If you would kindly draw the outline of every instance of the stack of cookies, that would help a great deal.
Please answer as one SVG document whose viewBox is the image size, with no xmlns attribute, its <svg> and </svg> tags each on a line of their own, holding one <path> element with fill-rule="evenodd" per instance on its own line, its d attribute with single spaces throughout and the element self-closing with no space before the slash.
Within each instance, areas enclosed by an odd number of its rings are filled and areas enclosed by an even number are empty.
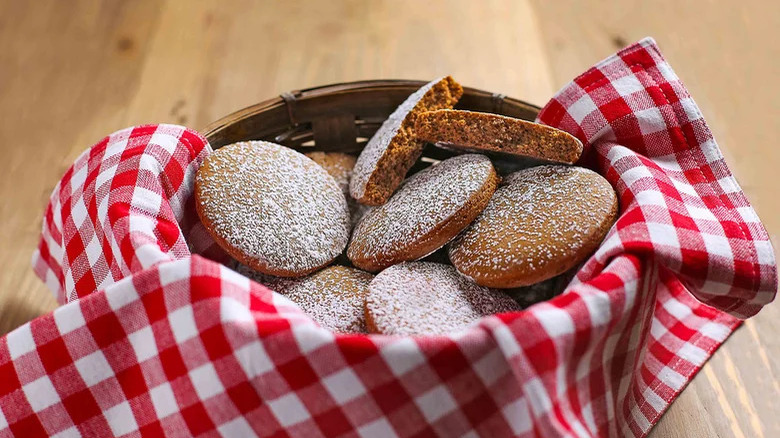
<svg viewBox="0 0 780 438">
<path fill-rule="evenodd" d="M 582 153 L 582 143 L 573 136 L 550 127 L 500 115 L 452 109 L 464 91 L 450 76 L 428 83 L 413 94 L 390 115 L 357 158 L 348 154 L 315 152 L 306 155 L 264 140 L 229 144 L 210 155 L 197 173 L 195 188 L 196 206 L 201 220 L 216 242 L 236 260 L 236 269 L 295 302 L 322 326 L 341 333 L 375 333 L 405 335 L 442 334 L 460 331 L 483 316 L 517 310 L 553 296 L 565 286 L 577 266 L 594 252 L 617 217 L 617 197 L 609 183 L 593 171 L 573 165 Z M 406 175 L 419 158 L 426 143 L 448 149 L 458 154 L 411 175 Z M 519 170 L 501 176 L 490 159 L 498 154 L 526 164 Z"/>
</svg>

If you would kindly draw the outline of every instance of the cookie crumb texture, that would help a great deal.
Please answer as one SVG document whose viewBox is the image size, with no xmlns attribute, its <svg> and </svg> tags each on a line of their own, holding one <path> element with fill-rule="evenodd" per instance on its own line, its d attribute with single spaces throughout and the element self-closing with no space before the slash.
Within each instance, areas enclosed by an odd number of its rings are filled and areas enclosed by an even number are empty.
<svg viewBox="0 0 780 438">
<path fill-rule="evenodd" d="M 293 150 L 270 142 L 252 141 L 227 145 L 209 155 L 197 173 L 195 186 L 196 208 L 205 227 L 225 251 L 237 260 L 264 274 L 288 277 L 303 276 L 327 265 L 343 251 L 349 238 L 350 222 L 346 199 L 333 177 L 312 160 Z"/>
<path fill-rule="evenodd" d="M 374 208 L 361 219 L 355 229 L 346 254 L 355 266 L 371 272 L 375 272 L 400 262 L 420 259 L 434 252 L 446 244 L 472 222 L 487 205 L 497 186 L 499 178 L 489 159 L 481 155 L 468 154 L 447 159 L 414 175 L 404 182 L 398 192 L 385 204 Z"/>
<path fill-rule="evenodd" d="M 413 131 L 417 116 L 423 112 L 446 108 L 452 108 L 463 94 L 463 88 L 449 76 L 430 82 L 408 97 L 388 118 L 370 140 L 358 158 L 350 185 L 350 194 L 360 203 L 370 205 L 380 205 L 386 202 L 397 188 L 410 168 L 422 153 L 424 141 L 417 139 Z"/>
<path fill-rule="evenodd" d="M 300 278 L 288 278 L 274 277 L 258 273 L 243 265 L 238 267 L 238 272 L 264 285 L 294 302 L 306 313 L 323 327 L 338 333 L 368 333 L 365 320 L 364 303 L 369 291 L 369 284 L 375 276 L 360 270 L 342 266 L 331 266 L 308 276 Z"/>
<path fill-rule="evenodd" d="M 369 286 L 369 294 L 366 300 L 366 320 L 370 332 L 392 335 L 405 335 L 446 334 L 462 330 L 482 317 L 498 313 L 516 311 L 520 310 L 520 305 L 503 292 L 480 286 L 463 277 L 451 266 L 436 263 L 422 262 L 407 262 L 390 267 L 376 276 Z"/>
<path fill-rule="evenodd" d="M 545 125 L 496 114 L 459 110 L 444 109 L 420 114 L 416 119 L 415 133 L 419 139 L 455 149 L 464 149 L 470 152 L 488 151 L 530 157 L 538 159 L 571 164 L 578 160 L 583 150 L 583 145 L 577 138 L 566 132 Z"/>
<path fill-rule="evenodd" d="M 496 192 L 486 208 L 468 229 L 451 243 L 449 249 L 450 260 L 459 271 L 481 285 L 498 288 L 511 288 L 529 285 L 543 281 L 567 271 L 595 251 L 616 219 L 618 206 L 615 192 L 606 180 L 595 172 L 579 167 L 553 165 L 535 167 L 510 174 Z"/>
</svg>

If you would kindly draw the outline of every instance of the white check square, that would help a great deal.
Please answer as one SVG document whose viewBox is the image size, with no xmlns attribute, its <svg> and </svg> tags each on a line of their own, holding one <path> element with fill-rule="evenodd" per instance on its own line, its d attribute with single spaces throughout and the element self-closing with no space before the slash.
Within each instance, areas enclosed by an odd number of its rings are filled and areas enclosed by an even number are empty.
<svg viewBox="0 0 780 438">
<path fill-rule="evenodd" d="M 169 382 L 166 382 L 153 388 L 149 391 L 152 403 L 158 418 L 162 419 L 178 411 L 178 404 Z"/>
<path fill-rule="evenodd" d="M 113 370 L 103 354 L 100 350 L 98 350 L 75 361 L 74 365 L 78 371 L 87 386 L 91 387 L 114 375 Z"/>
<path fill-rule="evenodd" d="M 771 265 L 775 263 L 775 258 L 772 245 L 771 245 L 770 241 L 763 240 L 761 241 L 757 240 L 752 242 L 756 248 L 758 263 L 766 265 Z"/>
<path fill-rule="evenodd" d="M 635 184 L 636 182 L 647 178 L 652 180 L 653 176 L 648 169 L 644 166 L 637 166 L 623 172 L 621 175 L 621 179 L 625 182 L 626 185 L 631 186 Z"/>
<path fill-rule="evenodd" d="M 152 330 L 150 326 L 146 326 L 128 335 L 128 338 L 135 353 L 139 363 L 143 362 L 157 355 L 158 353 L 156 342 Z"/>
<path fill-rule="evenodd" d="M 251 313 L 247 305 L 238 301 L 231 297 L 223 297 L 220 303 L 220 319 L 224 322 L 249 322 L 253 321 Z"/>
<path fill-rule="evenodd" d="M 660 109 L 656 107 L 652 107 L 640 111 L 636 111 L 634 114 L 638 122 L 640 130 L 643 135 L 651 134 L 657 132 L 666 130 L 667 128 Z"/>
<path fill-rule="evenodd" d="M 337 403 L 343 404 L 366 393 L 365 387 L 355 373 L 350 368 L 346 368 L 323 379 L 323 384 Z"/>
<path fill-rule="evenodd" d="M 708 322 L 701 326 L 699 330 L 702 334 L 718 342 L 722 342 L 730 333 L 730 329 L 726 326 L 722 324 L 714 322 Z"/>
<path fill-rule="evenodd" d="M 521 398 L 503 407 L 501 411 L 504 418 L 510 426 L 515 435 L 520 435 L 531 430 L 532 424 L 526 400 Z"/>
<path fill-rule="evenodd" d="M 310 324 L 296 324 L 298 325 L 293 325 L 292 330 L 294 336 L 302 353 L 305 354 L 313 351 L 324 345 L 332 343 L 335 337 L 333 333 Z"/>
<path fill-rule="evenodd" d="M 386 419 L 380 418 L 372 422 L 359 428 L 357 432 L 359 436 L 367 438 L 395 438 L 398 436 L 395 432 L 393 428 Z"/>
<path fill-rule="evenodd" d="M 636 76 L 632 75 L 628 75 L 620 78 L 616 79 L 611 82 L 613 86 L 618 92 L 622 96 L 627 96 L 635 92 L 644 90 L 644 86 L 640 83 Z"/>
<path fill-rule="evenodd" d="M 598 108 L 591 98 L 588 94 L 582 94 L 584 95 L 568 108 L 568 112 L 574 119 L 578 124 L 582 122 L 586 117 L 594 112 L 598 111 Z"/>
<path fill-rule="evenodd" d="M 191 273 L 189 268 L 190 264 L 190 258 L 179 260 L 173 263 L 162 264 L 159 269 L 159 275 L 160 285 L 163 287 L 182 280 L 189 280 Z"/>
<path fill-rule="evenodd" d="M 78 229 L 85 221 L 87 217 L 87 210 L 84 204 L 83 199 L 79 198 L 80 199 L 75 200 L 72 206 L 71 211 L 71 218 L 74 224 Z"/>
<path fill-rule="evenodd" d="M 677 232 L 675 227 L 671 225 L 661 223 L 647 222 L 646 225 L 651 241 L 655 244 L 659 244 L 679 248 L 680 244 L 677 236 Z"/>
<path fill-rule="evenodd" d="M 181 307 L 172 312 L 169 313 L 168 318 L 173 334 L 177 344 L 181 344 L 186 341 L 198 335 L 198 330 L 195 321 L 192 306 L 188 304 Z"/>
<path fill-rule="evenodd" d="M 80 438 L 83 436 L 82 435 L 76 427 L 77 426 L 73 426 L 71 427 L 51 436 L 51 438 Z"/>
<path fill-rule="evenodd" d="M 473 364 L 473 369 L 480 378 L 485 386 L 488 387 L 494 383 L 498 379 L 503 376 L 509 371 L 504 357 L 498 349 L 492 349 L 490 352 Z"/>
<path fill-rule="evenodd" d="M 286 395 L 269 402 L 268 405 L 274 415 L 281 426 L 288 427 L 306 420 L 311 417 L 310 415 L 305 407 L 294 393 L 290 393 Z"/>
<path fill-rule="evenodd" d="M 22 389 L 27 399 L 27 400 L 34 412 L 40 412 L 48 407 L 60 402 L 60 398 L 52 383 L 48 376 L 44 376 L 23 386 Z"/>
<path fill-rule="evenodd" d="M 104 412 L 104 415 L 112 431 L 114 436 L 118 436 L 130 433 L 137 430 L 138 426 L 128 402 L 124 401 Z"/>
<path fill-rule="evenodd" d="M 200 399 L 205 400 L 225 391 L 220 379 L 212 363 L 209 362 L 200 367 L 189 372 L 190 379 Z"/>
<path fill-rule="evenodd" d="M 421 352 L 418 345 L 410 338 L 401 338 L 396 341 L 382 348 L 381 353 L 385 361 L 392 371 L 395 376 L 400 376 L 413 369 L 425 362 L 425 357 Z"/>
<path fill-rule="evenodd" d="M 729 239 L 723 236 L 705 233 L 700 233 L 708 253 L 731 259 L 733 256 Z"/>
<path fill-rule="evenodd" d="M 249 437 L 257 435 L 246 420 L 241 415 L 232 420 L 219 426 L 218 430 L 223 437 Z"/>
<path fill-rule="evenodd" d="M 159 213 L 162 202 L 162 197 L 157 193 L 142 187 L 135 187 L 133 194 L 133 206 L 149 213 L 154 214 Z"/>
<path fill-rule="evenodd" d="M 111 181 L 112 181 L 116 173 L 118 166 L 119 165 L 115 164 L 106 168 L 102 168 L 96 178 L 95 191 L 99 190 L 102 185 Z M 109 197 L 105 197 L 106 200 Z M 104 215 L 100 217 L 105 217 Z"/>
<path fill-rule="evenodd" d="M 686 381 L 685 377 L 680 374 L 676 371 L 666 366 L 662 366 L 664 367 L 657 374 L 657 378 L 662 381 L 669 386 L 674 390 L 680 389 L 684 385 Z"/>
<path fill-rule="evenodd" d="M 702 365 L 706 360 L 708 356 L 707 352 L 696 346 L 692 344 L 688 343 L 684 343 L 676 353 L 676 355 L 697 366 Z"/>
<path fill-rule="evenodd" d="M 104 252 L 97 237 L 93 234 L 89 242 L 86 246 L 84 251 L 86 254 L 89 261 L 90 266 L 95 267 L 95 266 Z"/>
<path fill-rule="evenodd" d="M 129 217 L 129 232 L 139 232 L 147 234 L 151 232 L 155 226 L 155 222 L 152 218 L 138 214 L 131 214 Z"/>
<path fill-rule="evenodd" d="M 82 164 L 76 166 L 70 180 L 70 184 L 72 188 L 82 187 L 86 179 L 88 172 L 88 167 L 86 161 L 79 163 L 80 160 L 77 159 L 77 163 Z M 81 222 L 76 222 L 77 226 Z M 86 212 L 86 208 L 84 211 Z"/>
<path fill-rule="evenodd" d="M 544 306 L 535 312 L 536 317 L 550 337 L 555 338 L 574 333 L 575 328 L 574 323 L 569 313 L 559 308 L 550 306 Z"/>
<path fill-rule="evenodd" d="M 105 295 L 111 309 L 115 311 L 137 301 L 139 297 L 132 282 L 125 282 L 123 287 L 116 288 L 106 291 Z"/>
<path fill-rule="evenodd" d="M 264 374 L 274 369 L 274 364 L 260 341 L 255 340 L 234 351 L 234 355 L 249 379 L 251 379 L 257 376 Z"/>
<path fill-rule="evenodd" d="M 548 394 L 547 390 L 541 380 L 537 376 L 527 380 L 523 386 L 524 393 L 527 394 L 528 401 L 535 414 L 537 417 L 542 416 L 551 410 L 552 404 Z"/>
<path fill-rule="evenodd" d="M 63 335 L 71 332 L 86 325 L 86 322 L 81 311 L 79 304 L 75 302 L 75 304 L 63 306 L 56 309 L 53 313 L 54 320 L 59 332 Z"/>
<path fill-rule="evenodd" d="M 162 131 L 158 129 L 153 134 L 150 140 L 149 145 L 156 145 L 164 149 L 170 154 L 174 152 L 179 141 L 178 137 L 172 135 L 166 131 Z"/>
<path fill-rule="evenodd" d="M 29 323 L 27 323 L 10 332 L 6 337 L 8 347 L 11 359 L 14 360 L 26 354 L 35 350 L 35 341 L 34 341 Z"/>
<path fill-rule="evenodd" d="M 457 404 L 444 385 L 439 385 L 419 397 L 415 398 L 415 403 L 420 409 L 428 422 L 432 423 L 456 409 L 457 409 Z"/>
</svg>

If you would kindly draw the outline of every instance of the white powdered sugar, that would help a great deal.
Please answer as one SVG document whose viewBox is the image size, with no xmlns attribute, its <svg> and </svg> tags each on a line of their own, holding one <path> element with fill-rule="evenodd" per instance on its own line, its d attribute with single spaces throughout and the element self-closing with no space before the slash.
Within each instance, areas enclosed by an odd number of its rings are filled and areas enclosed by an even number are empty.
<svg viewBox="0 0 780 438">
<path fill-rule="evenodd" d="M 446 334 L 463 329 L 483 316 L 499 313 L 520 310 L 520 305 L 507 295 L 500 291 L 479 286 L 462 276 L 451 266 L 436 263 L 422 262 L 407 262 L 390 267 L 376 276 L 369 286 L 369 294 L 366 300 L 366 309 L 375 327 L 383 334 L 402 335 Z"/>
<path fill-rule="evenodd" d="M 615 195 L 611 186 L 596 173 L 580 167 L 551 165 L 522 170 L 506 176 L 503 186 L 499 187 L 486 208 L 473 224 L 450 245 L 449 256 L 460 272 L 489 271 L 501 273 L 520 271 L 531 273 L 543 271 L 547 266 L 576 263 L 575 256 L 587 256 L 581 252 L 588 245 L 597 246 L 600 232 L 606 232 L 605 222 L 614 220 Z"/>
<path fill-rule="evenodd" d="M 346 199 L 334 179 L 314 161 L 291 149 L 270 142 L 252 141 L 232 144 L 219 149 L 207 157 L 196 177 L 196 199 L 201 218 L 208 229 L 227 244 L 226 250 L 233 256 L 259 270 L 277 275 L 292 276 L 304 274 L 327 264 L 340 254 L 348 242 L 350 222 Z"/>
<path fill-rule="evenodd" d="M 356 157 L 344 153 L 336 152 L 326 152 L 316 151 L 304 154 L 313 160 L 327 171 L 335 180 L 345 195 L 350 213 L 351 221 L 351 227 L 354 227 L 369 207 L 359 203 L 349 195 L 349 186 L 353 173 Z"/>
<path fill-rule="evenodd" d="M 444 78 L 438 78 L 428 83 L 409 96 L 383 123 L 369 141 L 361 153 L 355 165 L 352 179 L 350 183 L 350 194 L 357 199 L 363 198 L 370 178 L 391 142 L 398 133 L 406 116 L 410 113 L 425 94 Z"/>
<path fill-rule="evenodd" d="M 348 252 L 351 259 L 357 254 L 361 259 L 378 260 L 395 260 L 422 243 L 465 208 L 467 203 L 480 193 L 494 173 L 490 160 L 483 155 L 470 154 L 452 157 L 414 175 L 404 182 L 396 193 L 385 204 L 369 210 L 362 218 L 355 228 Z M 443 241 L 438 247 L 428 250 L 432 252 L 444 245 L 447 241 Z M 420 258 L 428 254 L 419 254 Z M 461 230 L 456 230 L 451 237 Z"/>
<path fill-rule="evenodd" d="M 302 278 L 283 278 L 270 276 L 259 273 L 244 265 L 239 265 L 236 270 L 240 273 L 287 297 L 323 327 L 339 333 L 367 333 L 364 308 L 365 299 L 368 294 L 368 287 L 374 276 L 361 270 L 340 266 L 332 266 Z"/>
<path fill-rule="evenodd" d="M 304 154 L 326 170 L 334 179 L 346 196 L 349 196 L 349 186 L 356 160 L 356 157 L 348 154 L 337 152 L 326 152 L 317 151 Z"/>
</svg>

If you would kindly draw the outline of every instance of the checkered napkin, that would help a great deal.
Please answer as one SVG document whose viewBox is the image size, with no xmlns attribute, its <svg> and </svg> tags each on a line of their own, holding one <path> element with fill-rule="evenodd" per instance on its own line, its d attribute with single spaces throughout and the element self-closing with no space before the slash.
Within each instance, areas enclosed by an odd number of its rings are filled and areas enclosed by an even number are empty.
<svg viewBox="0 0 780 438">
<path fill-rule="evenodd" d="M 0 338 L 0 436 L 210 435 L 317 436 L 643 436 L 712 353 L 740 322 L 773 299 L 777 285 L 775 260 L 767 234 L 728 169 L 697 107 L 652 40 L 646 39 L 597 64 L 558 93 L 539 114 L 539 121 L 571 132 L 586 144 L 584 163 L 603 173 L 619 193 L 621 216 L 598 251 L 586 263 L 563 295 L 520 312 L 484 318 L 464 332 L 448 336 L 408 337 L 337 335 L 321 328 L 291 302 L 206 257 L 212 244 L 193 215 L 191 199 L 194 173 L 210 149 L 203 136 L 182 127 L 166 125 L 136 127 L 112 134 L 81 156 L 55 189 L 45 216 L 41 244 L 33 259 L 35 270 L 65 305 Z"/>
</svg>

